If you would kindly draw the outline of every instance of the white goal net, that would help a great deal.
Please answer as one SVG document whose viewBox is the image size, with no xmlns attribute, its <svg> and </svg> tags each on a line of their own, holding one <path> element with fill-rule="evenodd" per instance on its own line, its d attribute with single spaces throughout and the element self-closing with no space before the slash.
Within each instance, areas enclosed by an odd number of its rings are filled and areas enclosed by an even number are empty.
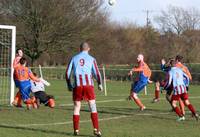
<svg viewBox="0 0 200 137">
<path fill-rule="evenodd" d="M 13 71 L 14 71 L 12 66 L 15 55 L 15 47 L 16 31 L 16 27 L 14 26 L 0 25 L 0 105 L 6 105 L 11 104 L 14 98 L 14 86 L 13 75 Z"/>
</svg>

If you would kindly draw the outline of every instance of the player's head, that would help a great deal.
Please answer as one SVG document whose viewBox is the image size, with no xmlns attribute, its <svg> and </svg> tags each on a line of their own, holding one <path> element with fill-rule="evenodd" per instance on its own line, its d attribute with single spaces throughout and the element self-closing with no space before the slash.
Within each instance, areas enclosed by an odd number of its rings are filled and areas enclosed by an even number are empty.
<svg viewBox="0 0 200 137">
<path fill-rule="evenodd" d="M 89 51 L 90 49 L 90 47 L 88 43 L 86 42 L 82 42 L 84 43 L 81 43 L 80 47 L 80 51 Z"/>
<path fill-rule="evenodd" d="M 143 54 L 139 54 L 137 57 L 137 61 L 140 62 L 144 60 L 144 58 Z"/>
<path fill-rule="evenodd" d="M 177 63 L 178 62 L 182 62 L 183 56 L 179 55 L 177 55 L 175 59 Z"/>
<path fill-rule="evenodd" d="M 26 58 L 22 57 L 19 62 L 20 62 L 21 65 L 26 66 L 27 61 Z"/>
<path fill-rule="evenodd" d="M 23 52 L 21 48 L 17 49 L 16 52 L 17 56 L 23 57 L 21 56 L 23 56 Z"/>
<path fill-rule="evenodd" d="M 32 72 L 35 77 L 37 77 L 37 74 L 34 72 Z"/>
<path fill-rule="evenodd" d="M 171 58 L 170 63 L 171 67 L 175 67 L 176 65 L 176 60 L 172 59 Z"/>
</svg>

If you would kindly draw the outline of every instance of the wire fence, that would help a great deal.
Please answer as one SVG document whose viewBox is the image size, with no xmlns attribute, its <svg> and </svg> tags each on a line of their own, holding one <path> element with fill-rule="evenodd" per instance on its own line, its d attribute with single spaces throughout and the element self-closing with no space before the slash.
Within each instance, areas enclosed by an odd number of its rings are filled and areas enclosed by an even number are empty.
<svg viewBox="0 0 200 137">
<path fill-rule="evenodd" d="M 106 80 L 121 81 L 130 81 L 137 77 L 137 74 L 134 74 L 132 79 L 128 75 L 128 73 L 130 69 L 126 68 L 121 69 L 119 68 L 105 68 L 105 76 Z M 43 67 L 41 68 L 43 76 L 43 77 L 48 80 L 65 80 L 65 74 L 66 68 L 64 67 Z M 159 80 L 164 79 L 165 75 L 165 73 L 160 70 L 152 70 L 152 73 L 151 80 L 155 81 Z M 192 83 L 195 84 L 199 84 L 200 82 L 200 72 L 193 72 L 195 73 L 191 73 L 193 78 Z M 31 67 L 31 70 L 39 75 L 40 73 L 39 67 Z M 102 75 L 103 75 L 103 69 L 101 66 L 100 70 Z"/>
</svg>

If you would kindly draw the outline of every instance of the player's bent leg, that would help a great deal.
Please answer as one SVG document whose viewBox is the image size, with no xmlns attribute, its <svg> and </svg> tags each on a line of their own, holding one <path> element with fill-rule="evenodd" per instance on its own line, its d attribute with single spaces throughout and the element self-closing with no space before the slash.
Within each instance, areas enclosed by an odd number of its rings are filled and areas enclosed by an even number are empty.
<svg viewBox="0 0 200 137">
<path fill-rule="evenodd" d="M 172 107 L 172 112 L 173 110 L 172 102 L 171 95 L 172 91 L 167 91 L 166 96 L 165 96 L 167 101 L 168 101 L 171 107 Z"/>
<path fill-rule="evenodd" d="M 179 103 L 180 109 L 183 115 L 185 115 L 185 106 L 183 101 L 181 100 L 183 99 L 179 99 Z"/>
<path fill-rule="evenodd" d="M 30 99 L 25 100 L 24 102 L 26 105 L 28 110 L 30 110 L 32 105 L 32 100 Z"/>
<path fill-rule="evenodd" d="M 138 93 L 132 92 L 132 97 L 135 102 L 140 108 L 141 111 L 142 109 L 142 111 L 146 108 L 142 103 L 138 97 L 137 94 Z"/>
<path fill-rule="evenodd" d="M 155 103 L 159 101 L 160 93 L 160 83 L 157 81 L 155 84 L 155 98 L 153 99 L 153 103 Z"/>
<path fill-rule="evenodd" d="M 185 120 L 185 118 L 179 108 L 180 107 L 176 107 L 178 106 L 176 105 L 179 99 L 175 99 L 175 101 L 172 96 L 172 105 L 174 109 L 174 110 L 179 117 L 177 120 L 177 121 L 181 121 Z"/>
<path fill-rule="evenodd" d="M 20 91 L 18 91 L 15 96 L 14 101 L 11 103 L 16 107 L 22 107 L 22 102 L 21 95 Z"/>
<path fill-rule="evenodd" d="M 55 100 L 52 98 L 51 97 L 48 101 L 48 105 L 50 108 L 54 108 L 55 106 Z"/>
<path fill-rule="evenodd" d="M 185 104 L 192 113 L 192 115 L 196 118 L 197 122 L 199 120 L 199 116 L 196 112 L 195 108 L 193 106 L 189 101 L 187 98 L 185 101 L 184 99 L 184 102 Z"/>
<path fill-rule="evenodd" d="M 93 132 L 95 133 L 93 134 L 99 137 L 101 136 L 101 133 L 99 129 L 98 114 L 96 106 L 96 104 L 95 100 L 89 100 L 88 102 L 91 113 L 91 118 L 94 130 Z"/>
<path fill-rule="evenodd" d="M 81 101 L 74 101 L 74 108 L 73 121 L 74 135 L 79 135 L 79 127 L 80 115 Z"/>
<path fill-rule="evenodd" d="M 32 103 L 32 107 L 35 109 L 37 109 L 38 108 L 37 101 L 34 95 L 33 97 L 32 95 L 31 99 Z"/>
</svg>

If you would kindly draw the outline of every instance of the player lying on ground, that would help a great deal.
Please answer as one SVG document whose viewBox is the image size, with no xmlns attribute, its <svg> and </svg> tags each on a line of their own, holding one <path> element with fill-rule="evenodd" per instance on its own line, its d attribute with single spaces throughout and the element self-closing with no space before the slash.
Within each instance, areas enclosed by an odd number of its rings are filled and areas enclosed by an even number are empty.
<svg viewBox="0 0 200 137">
<path fill-rule="evenodd" d="M 39 107 L 41 103 L 45 105 L 45 106 L 49 106 L 50 108 L 54 108 L 55 106 L 55 101 L 53 96 L 51 95 L 46 94 L 45 90 L 45 86 L 50 86 L 50 83 L 49 83 L 43 79 L 41 77 L 39 82 L 31 80 L 31 90 L 36 99 L 36 102 L 38 106 Z M 37 77 L 37 74 L 35 73 L 32 74 L 36 77 Z"/>
<path fill-rule="evenodd" d="M 151 71 L 147 64 L 144 61 L 144 56 L 141 54 L 139 54 L 137 58 L 138 66 L 136 67 L 131 70 L 130 71 L 128 75 L 132 76 L 133 72 L 138 72 L 138 74 L 139 74 L 137 78 L 136 78 L 134 83 L 132 83 L 131 87 L 130 96 L 127 98 L 132 99 L 133 99 L 138 106 L 139 106 L 140 110 L 144 110 L 146 108 L 142 103 L 138 97 L 137 94 L 141 91 L 142 91 L 145 86 L 147 85 L 151 75 Z"/>
<path fill-rule="evenodd" d="M 31 85 L 30 80 L 31 79 L 34 81 L 40 82 L 40 80 L 32 74 L 31 70 L 27 67 L 26 66 L 27 61 L 26 60 L 24 57 L 22 57 L 19 62 L 21 63 L 15 68 L 14 73 L 15 76 L 18 83 L 21 95 L 23 102 L 27 105 L 27 109 L 31 109 L 31 105 L 33 108 L 37 108 L 37 103 L 36 105 L 35 100 L 30 98 L 31 89 Z"/>
<path fill-rule="evenodd" d="M 168 88 L 171 84 L 172 82 L 173 86 L 173 94 L 171 100 L 172 98 L 172 105 L 176 113 L 176 114 L 180 117 L 176 120 L 181 121 L 185 120 L 184 114 L 180 111 L 179 107 L 176 106 L 177 102 L 181 99 L 192 113 L 193 115 L 198 121 L 199 117 L 194 108 L 192 104 L 190 104 L 188 97 L 188 95 L 184 81 L 184 77 L 188 78 L 189 79 L 185 73 L 180 68 L 176 67 L 176 62 L 173 60 L 171 63 L 172 68 L 171 69 L 169 72 L 169 80 L 167 86 Z"/>
<path fill-rule="evenodd" d="M 68 86 L 68 90 L 71 91 L 73 90 L 74 113 L 73 116 L 74 136 L 79 134 L 79 121 L 80 117 L 81 101 L 85 99 L 88 103 L 91 113 L 91 118 L 93 125 L 94 130 L 93 131 L 94 135 L 98 137 L 101 137 L 101 133 L 99 128 L 98 115 L 97 108 L 96 108 L 94 87 L 93 76 L 97 81 L 99 90 L 103 91 L 102 84 L 101 75 L 98 68 L 95 58 L 94 58 L 88 53 L 90 50 L 89 43 L 85 42 L 80 45 L 80 53 L 74 56 L 69 63 L 67 68 L 66 71 L 66 81 Z M 74 80 L 74 84 L 71 83 L 70 76 L 72 73 L 73 75 Z"/>
</svg>

